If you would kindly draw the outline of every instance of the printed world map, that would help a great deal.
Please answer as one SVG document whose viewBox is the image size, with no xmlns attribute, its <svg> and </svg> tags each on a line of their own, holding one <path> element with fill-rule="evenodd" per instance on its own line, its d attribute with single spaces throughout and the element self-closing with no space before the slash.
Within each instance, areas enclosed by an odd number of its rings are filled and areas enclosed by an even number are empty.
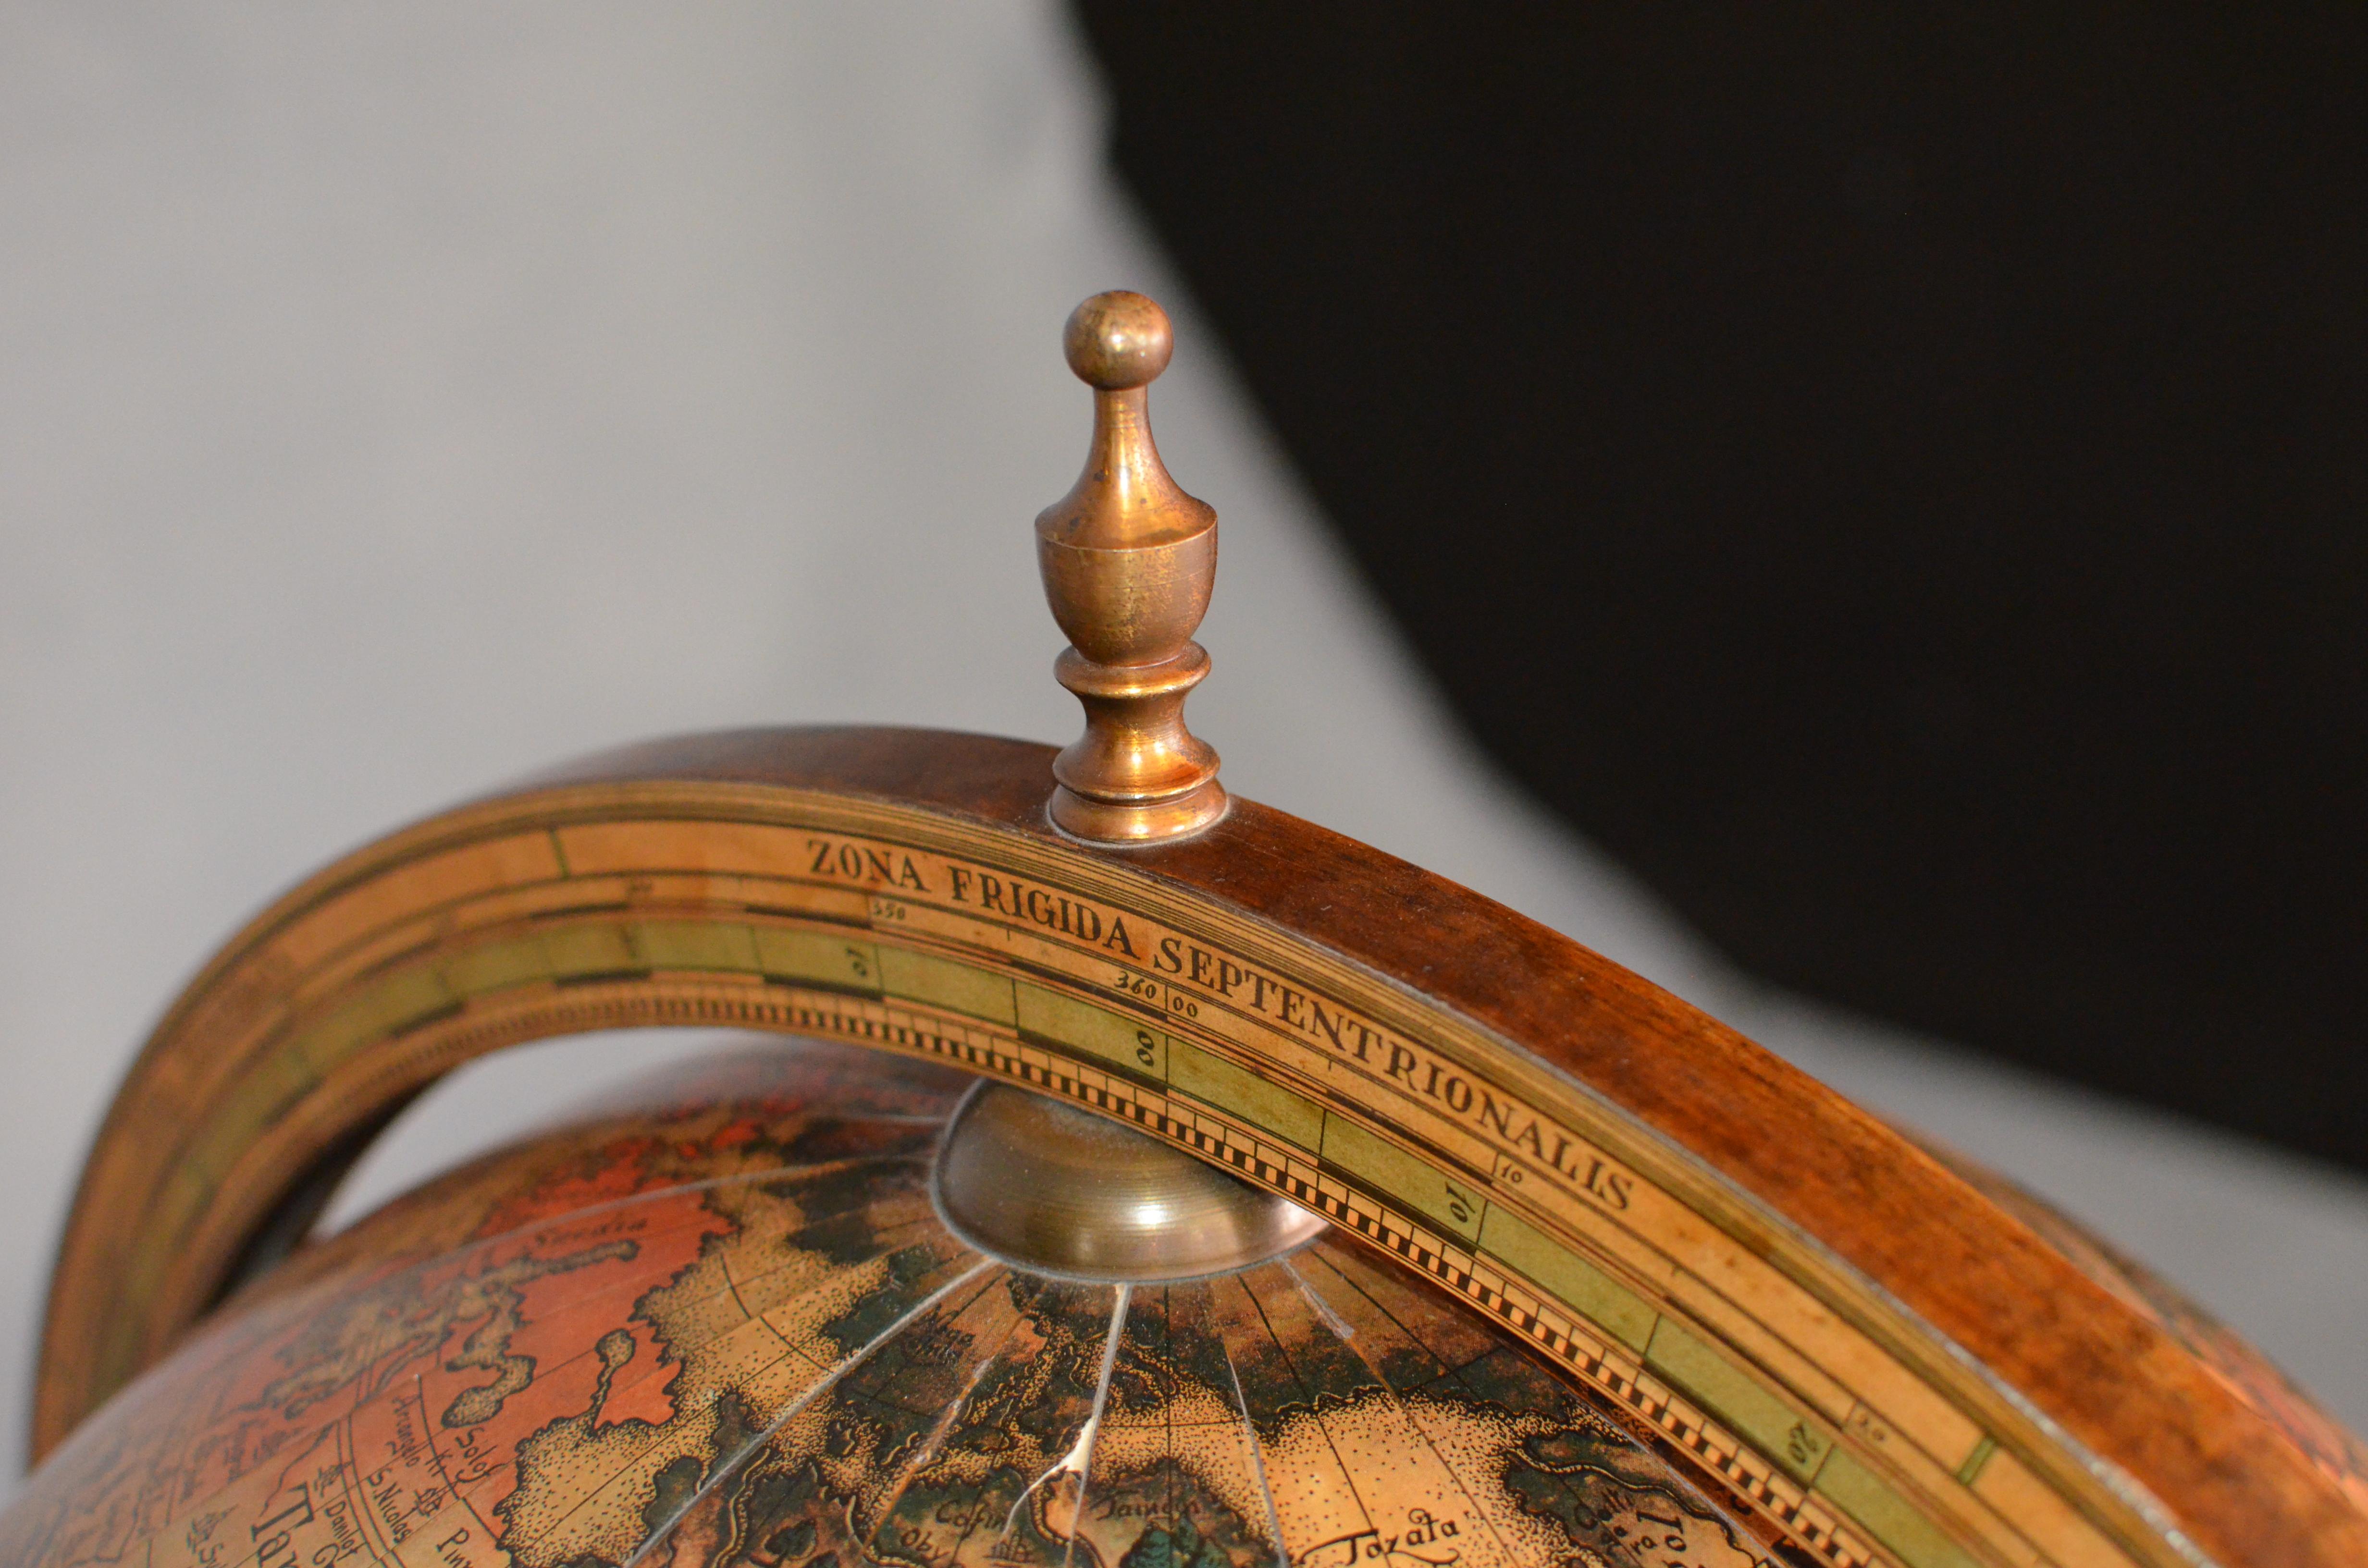
<svg viewBox="0 0 2368 1568">
<path fill-rule="evenodd" d="M 74 1435 L 0 1525 L 0 1562 L 33 1568 L 634 1568 L 1042 1565 L 1046 1568 L 1751 1568 L 1769 1551 L 1618 1421 L 1417 1279 L 1328 1237 L 1284 1261 L 1210 1281 L 1128 1289 L 1021 1273 L 971 1251 L 938 1221 L 927 1187 L 933 1146 L 965 1079 L 850 1051 L 802 1045 L 722 1059 L 573 1127 L 475 1163 L 289 1261 Z"/>
</svg>

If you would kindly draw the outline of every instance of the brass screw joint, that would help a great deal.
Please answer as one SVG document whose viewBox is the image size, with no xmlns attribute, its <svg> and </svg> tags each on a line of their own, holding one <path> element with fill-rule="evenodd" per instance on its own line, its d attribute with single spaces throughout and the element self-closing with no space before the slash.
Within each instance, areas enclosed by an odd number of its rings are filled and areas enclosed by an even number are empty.
<svg viewBox="0 0 2368 1568">
<path fill-rule="evenodd" d="M 1064 347 L 1070 369 L 1094 390 L 1095 424 L 1085 468 L 1068 494 L 1035 519 L 1040 569 L 1053 615 L 1072 645 L 1056 659 L 1055 676 L 1085 707 L 1086 733 L 1055 758 L 1050 815 L 1055 825 L 1076 839 L 1133 845 L 1183 836 L 1210 825 L 1227 809 L 1215 751 L 1188 733 L 1182 712 L 1186 696 L 1210 671 L 1209 656 L 1191 638 L 1207 609 L 1216 565 L 1217 519 L 1213 508 L 1184 493 L 1169 476 L 1156 450 L 1147 417 L 1147 388 L 1170 361 L 1173 331 L 1163 309 L 1144 295 L 1117 290 L 1090 297 L 1068 318 Z"/>
</svg>

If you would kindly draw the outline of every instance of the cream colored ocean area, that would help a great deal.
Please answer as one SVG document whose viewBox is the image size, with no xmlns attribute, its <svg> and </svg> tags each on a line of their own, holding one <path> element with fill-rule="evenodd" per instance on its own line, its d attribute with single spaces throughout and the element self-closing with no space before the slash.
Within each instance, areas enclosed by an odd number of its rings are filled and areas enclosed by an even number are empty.
<svg viewBox="0 0 2368 1568">
<path fill-rule="evenodd" d="M 1550 1521 L 1524 1510 L 1499 1481 L 1506 1456 L 1525 1438 L 1558 1432 L 1557 1425 L 1409 1395 L 1371 1394 L 1286 1418 L 1267 1452 L 1269 1469 L 1308 1477 L 1308 1483 L 1277 1493 L 1278 1509 L 1294 1568 L 1346 1568 L 1349 1563 L 1387 1561 L 1406 1568 L 1418 1564 L 1503 1564 L 1509 1568 L 1571 1560 L 1600 1568 L 1605 1560 L 1572 1540 Z M 1657 1563 L 1674 1559 L 1689 1568 L 1757 1568 L 1767 1560 L 1745 1548 L 1719 1521 L 1681 1508 L 1665 1494 L 1634 1490 L 1605 1528 L 1640 1544 L 1639 1558 Z"/>
</svg>

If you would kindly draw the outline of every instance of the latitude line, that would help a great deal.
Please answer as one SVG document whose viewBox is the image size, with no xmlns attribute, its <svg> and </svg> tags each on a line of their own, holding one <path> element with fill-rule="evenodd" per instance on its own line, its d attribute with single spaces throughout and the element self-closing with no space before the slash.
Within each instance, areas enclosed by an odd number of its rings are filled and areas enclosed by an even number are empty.
<svg viewBox="0 0 2368 1568">
<path fill-rule="evenodd" d="M 434 1425 L 429 1419 L 424 1391 L 424 1375 L 414 1372 L 415 1392 L 419 1406 L 423 1440 L 428 1449 L 438 1474 L 443 1481 L 448 1494 L 461 1503 L 480 1527 L 486 1530 L 489 1544 L 497 1538 L 474 1504 L 455 1483 L 435 1440 Z"/>
</svg>

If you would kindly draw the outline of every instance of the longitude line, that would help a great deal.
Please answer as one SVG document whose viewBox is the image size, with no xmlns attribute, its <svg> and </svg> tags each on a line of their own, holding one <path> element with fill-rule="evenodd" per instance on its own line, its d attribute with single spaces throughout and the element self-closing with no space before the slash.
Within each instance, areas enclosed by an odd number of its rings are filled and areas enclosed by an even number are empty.
<svg viewBox="0 0 2368 1568">
<path fill-rule="evenodd" d="M 1131 1303 L 1133 1284 L 1124 1282 L 1117 1287 L 1110 1325 L 1085 1440 L 1077 1498 L 1063 1558 L 1063 1568 L 1070 1568 L 1076 1541 L 1082 1529 L 1100 1426 L 1105 1414 L 1118 1353 Z"/>
<path fill-rule="evenodd" d="M 1293 1259 L 1287 1256 L 1279 1261 L 1298 1285 L 1300 1291 L 1326 1327 L 1345 1345 L 1354 1338 L 1354 1330 L 1329 1303 L 1323 1299 L 1296 1267 Z"/>
<path fill-rule="evenodd" d="M 1176 1452 L 1175 1418 L 1176 1398 L 1170 1397 L 1162 1401 L 1162 1412 L 1165 1429 L 1165 1453 L 1167 1460 L 1164 1475 L 1164 1500 L 1167 1517 L 1174 1522 L 1177 1515 L 1176 1483 L 1181 1461 Z M 1161 1288 L 1162 1361 L 1172 1377 L 1176 1375 L 1174 1317 L 1174 1285 L 1163 1284 Z"/>
<path fill-rule="evenodd" d="M 1431 1358 L 1442 1369 L 1443 1374 L 1453 1378 L 1469 1390 L 1471 1386 L 1463 1376 L 1463 1366 L 1472 1364 L 1490 1354 L 1461 1365 L 1452 1363 L 1394 1312 L 1327 1257 L 1324 1262 L 1346 1286 L 1355 1291 L 1407 1339 Z"/>
<path fill-rule="evenodd" d="M 789 1407 L 736 1454 L 718 1464 L 715 1473 L 660 1526 L 652 1531 L 620 1568 L 636 1568 L 685 1517 L 738 1469 L 743 1460 L 771 1440 L 788 1423 L 888 1341 L 962 1286 L 996 1265 L 993 1260 L 984 1258 L 971 1269 L 944 1285 L 907 1311 L 792 1401 Z"/>
<path fill-rule="evenodd" d="M 1369 1353 L 1370 1346 L 1357 1344 L 1349 1335 L 1341 1334 L 1341 1341 L 1372 1376 L 1408 1430 L 1421 1440 L 1456 1487 L 1461 1490 L 1475 1516 L 1496 1540 L 1506 1561 L 1518 1561 L 1519 1557 L 1483 1503 L 1483 1494 L 1462 1475 L 1450 1453 L 1442 1448 L 1417 1413 L 1415 1405 L 1393 1384 L 1375 1356 Z M 1329 1323 L 1340 1323 L 1336 1312 L 1317 1296 L 1310 1283 L 1292 1267 L 1304 1293 Z M 1288 1258 L 1283 1267 L 1292 1268 Z"/>
<path fill-rule="evenodd" d="M 894 1488 L 879 1507 L 877 1518 L 870 1533 L 876 1540 L 921 1471 L 934 1460 L 989 1370 L 1002 1360 L 1005 1348 L 1017 1332 L 1021 1320 L 1016 1312 L 1000 1338 L 982 1356 L 964 1384 L 898 1478 Z M 957 1317 L 986 1293 L 985 1289 L 951 1314 Z"/>
<path fill-rule="evenodd" d="M 1284 1542 L 1277 1507 L 1263 1460 L 1262 1449 L 1230 1349 L 1220 1331 L 1216 1335 L 1220 1353 L 1224 1356 L 1242 1420 L 1242 1437 L 1248 1449 L 1275 1554 L 1276 1568 L 1292 1568 Z"/>
<path fill-rule="evenodd" d="M 1251 1304 L 1269 1337 L 1307 1399 L 1310 1419 L 1325 1439 L 1368 1528 L 1377 1528 L 1374 1516 L 1357 1487 L 1354 1474 L 1338 1450 L 1338 1445 L 1322 1416 L 1316 1392 L 1300 1373 L 1282 1337 L 1275 1330 L 1263 1302 L 1249 1287 L 1247 1275 L 1235 1278 Z"/>
</svg>

